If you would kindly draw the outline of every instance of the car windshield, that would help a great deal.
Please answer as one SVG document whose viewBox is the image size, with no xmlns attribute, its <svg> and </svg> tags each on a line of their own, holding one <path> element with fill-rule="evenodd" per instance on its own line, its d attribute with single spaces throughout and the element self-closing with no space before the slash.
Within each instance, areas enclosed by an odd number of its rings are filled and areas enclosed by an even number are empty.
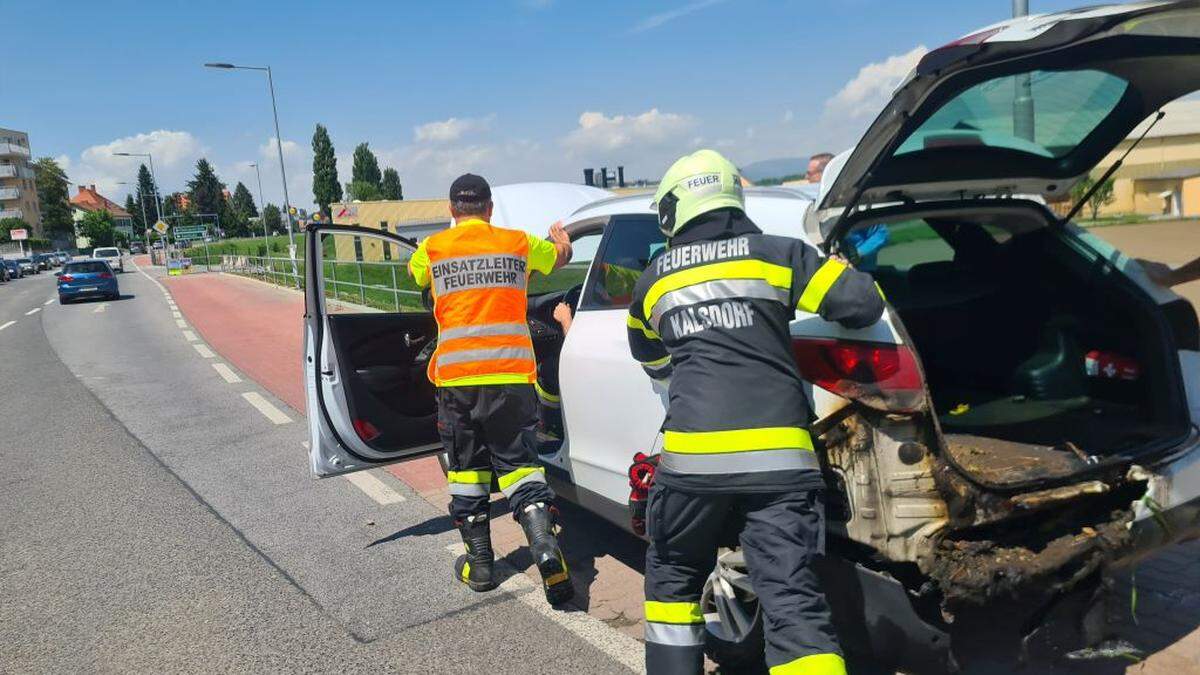
<svg viewBox="0 0 1200 675">
<path fill-rule="evenodd" d="M 90 273 L 97 274 L 109 271 L 108 264 L 101 262 L 83 262 L 79 263 L 74 263 L 66 265 L 64 269 L 64 273 L 69 274 L 86 274 Z"/>
<path fill-rule="evenodd" d="M 945 147 L 964 146 L 984 146 L 1002 148 L 1049 158 L 1062 158 L 1079 146 L 1113 111 L 1130 86 L 1126 80 L 1097 70 L 1075 70 L 1071 71 L 1040 71 L 992 79 L 970 87 L 944 104 L 901 144 L 894 154 L 901 155 Z M 1032 132 L 1021 131 L 1016 110 L 1018 95 L 1027 85 L 1032 103 Z"/>
<path fill-rule="evenodd" d="M 96 249 L 94 253 L 95 257 L 114 257 L 120 254 L 114 249 Z"/>
</svg>

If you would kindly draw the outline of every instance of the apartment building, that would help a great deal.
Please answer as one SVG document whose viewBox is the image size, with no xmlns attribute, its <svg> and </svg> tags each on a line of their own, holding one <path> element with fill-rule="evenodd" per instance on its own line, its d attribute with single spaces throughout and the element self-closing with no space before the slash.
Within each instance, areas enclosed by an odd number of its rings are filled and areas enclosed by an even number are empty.
<svg viewBox="0 0 1200 675">
<path fill-rule="evenodd" d="M 0 128 L 0 218 L 21 218 L 32 227 L 33 237 L 40 237 L 42 232 L 40 211 L 32 163 L 32 156 L 27 133 Z"/>
</svg>

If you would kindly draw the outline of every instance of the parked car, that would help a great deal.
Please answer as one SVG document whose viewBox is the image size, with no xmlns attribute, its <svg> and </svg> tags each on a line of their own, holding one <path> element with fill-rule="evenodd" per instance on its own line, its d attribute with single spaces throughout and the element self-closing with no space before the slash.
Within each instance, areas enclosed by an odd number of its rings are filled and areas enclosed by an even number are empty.
<svg viewBox="0 0 1200 675">
<path fill-rule="evenodd" d="M 94 259 L 105 260 L 111 263 L 119 273 L 125 272 L 123 255 L 118 247 L 99 247 L 93 250 L 92 256 Z"/>
<path fill-rule="evenodd" d="M 39 266 L 30 258 L 24 257 L 16 259 L 22 271 L 26 275 L 35 275 L 40 273 Z"/>
<path fill-rule="evenodd" d="M 1 264 L 5 267 L 10 279 L 18 279 L 24 277 L 24 272 L 21 265 L 17 259 L 3 259 Z"/>
<path fill-rule="evenodd" d="M 31 259 L 37 267 L 39 271 L 43 270 L 47 271 L 51 270 L 53 266 L 49 255 L 44 253 L 32 254 Z"/>
<path fill-rule="evenodd" d="M 64 251 L 57 251 L 52 255 L 55 255 L 58 260 L 60 265 L 69 262 L 73 258 L 68 252 Z"/>
<path fill-rule="evenodd" d="M 56 273 L 58 280 L 57 285 L 60 305 L 77 299 L 98 298 L 113 300 L 119 299 L 120 295 L 118 282 L 108 261 L 92 259 L 68 263 L 61 272 Z"/>
<path fill-rule="evenodd" d="M 140 242 L 131 242 L 129 249 L 131 254 L 138 254 L 145 253 L 145 245 Z"/>
<path fill-rule="evenodd" d="M 14 278 L 15 278 L 12 274 L 8 265 L 0 262 L 0 282 L 7 282 Z"/>
<path fill-rule="evenodd" d="M 887 315 L 876 326 L 853 331 L 800 312 L 790 326 L 798 371 L 807 382 L 827 484 L 829 551 L 822 573 L 846 645 L 908 672 L 947 671 L 985 657 L 984 646 L 1036 660 L 1101 640 L 1109 571 L 1200 532 L 1200 329 L 1193 306 L 1150 281 L 1136 262 L 1048 209 L 1165 103 L 1200 89 L 1196 2 L 1106 6 L 1002 22 L 926 54 L 855 148 L 829 164 L 815 203 L 788 189 L 747 189 L 747 213 L 765 232 L 800 237 L 873 273 L 888 301 Z M 558 358 L 566 437 L 561 446 L 543 445 L 541 460 L 559 495 L 626 527 L 627 469 L 634 451 L 657 449 L 666 393 L 630 358 L 624 332 L 630 282 L 665 246 L 646 196 L 633 194 L 521 221 L 544 227 L 561 216 L 581 258 L 538 284 L 529 301 L 529 327 L 539 359 Z M 411 241 L 369 229 L 314 224 L 308 228 L 305 371 L 311 425 L 310 462 L 316 475 L 334 475 L 439 452 L 433 388 L 423 375 L 437 337 L 429 312 L 381 314 L 332 313 L 325 291 L 323 239 L 349 235 L 411 252 Z M 761 619 L 737 548 L 721 554 L 704 595 L 710 657 L 729 666 L 761 657 Z M 496 193 L 497 224 L 516 224 L 507 216 L 569 188 L 543 185 Z M 570 333 L 563 337 L 549 313 L 561 301 L 577 309 Z M 1033 96 L 1031 111 L 1013 122 L 1017 90 Z"/>
</svg>

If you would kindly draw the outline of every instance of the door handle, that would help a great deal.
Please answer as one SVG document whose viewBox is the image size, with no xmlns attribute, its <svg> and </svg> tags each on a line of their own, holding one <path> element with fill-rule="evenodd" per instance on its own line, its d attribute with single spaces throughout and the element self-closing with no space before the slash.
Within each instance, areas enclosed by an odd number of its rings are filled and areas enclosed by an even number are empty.
<svg viewBox="0 0 1200 675">
<path fill-rule="evenodd" d="M 424 336 L 417 336 L 415 339 L 410 333 L 406 332 L 404 335 L 404 341 L 406 346 L 410 348 L 415 346 L 428 339 Z"/>
</svg>

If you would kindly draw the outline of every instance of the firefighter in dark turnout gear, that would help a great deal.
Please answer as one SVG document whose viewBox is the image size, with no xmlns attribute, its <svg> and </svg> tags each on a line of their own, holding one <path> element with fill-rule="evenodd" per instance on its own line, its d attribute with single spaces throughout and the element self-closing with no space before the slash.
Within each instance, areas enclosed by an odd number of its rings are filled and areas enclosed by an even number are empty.
<svg viewBox="0 0 1200 675">
<path fill-rule="evenodd" d="M 647 508 L 646 527 L 650 539 L 645 570 L 646 666 L 653 675 L 702 672 L 704 623 L 699 602 L 703 583 L 712 570 L 721 534 L 736 531 L 765 617 L 766 659 L 771 673 L 841 674 L 846 671 L 824 596 L 810 562 L 824 550 L 823 482 L 807 425 L 811 416 L 791 349 L 789 324 L 798 309 L 850 327 L 864 327 L 878 321 L 885 305 L 872 279 L 835 259 L 822 259 L 816 250 L 797 239 L 765 235 L 747 218 L 737 168 L 715 151 L 702 150 L 678 160 L 665 174 L 654 200 L 662 229 L 669 238 L 667 249 L 649 265 L 635 287 L 627 323 L 631 352 L 653 378 L 669 378 L 669 401 L 663 446 Z"/>
<path fill-rule="evenodd" d="M 419 287 L 431 287 L 439 333 L 437 346 L 428 368 L 429 379 L 437 386 L 438 428 L 449 459 L 450 513 L 467 549 L 455 562 L 455 578 L 477 592 L 495 588 L 488 508 L 493 475 L 525 532 L 534 562 L 540 571 L 547 600 L 553 605 L 569 600 L 574 594 L 566 564 L 555 537 L 553 494 L 536 457 L 536 363 L 527 321 L 527 289 L 530 272 L 548 274 L 571 260 L 570 240 L 559 223 L 551 227 L 550 242 L 522 231 L 495 227 L 490 223 L 493 207 L 490 187 L 482 177 L 467 174 L 456 179 L 450 188 L 450 208 L 455 225 L 424 240 L 409 260 L 409 271 Z"/>
</svg>

